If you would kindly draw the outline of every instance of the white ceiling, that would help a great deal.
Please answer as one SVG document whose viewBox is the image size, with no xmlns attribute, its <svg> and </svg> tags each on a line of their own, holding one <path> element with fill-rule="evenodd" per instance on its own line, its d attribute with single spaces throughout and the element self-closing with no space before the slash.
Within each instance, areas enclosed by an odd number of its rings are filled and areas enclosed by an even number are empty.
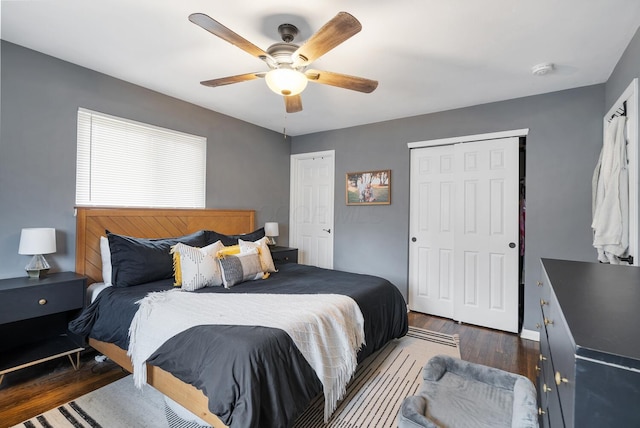
<svg viewBox="0 0 640 428">
<path fill-rule="evenodd" d="M 323 1 L 191 0 L 1 0 L 1 37 L 6 40 L 278 132 L 298 135 L 416 115 L 605 82 L 640 24 L 640 0 L 327 0 Z M 297 25 L 301 32 L 294 42 L 301 43 L 343 9 L 361 21 L 363 30 L 313 63 L 312 68 L 379 80 L 379 87 L 370 95 L 311 82 L 302 95 L 304 111 L 285 115 L 283 99 L 269 90 L 262 79 L 215 88 L 200 86 L 199 81 L 268 69 L 265 63 L 189 22 L 188 15 L 194 12 L 205 13 L 263 49 L 280 40 L 276 27 L 285 22 Z M 530 69 L 540 62 L 554 62 L 555 73 L 535 77 Z"/>
</svg>

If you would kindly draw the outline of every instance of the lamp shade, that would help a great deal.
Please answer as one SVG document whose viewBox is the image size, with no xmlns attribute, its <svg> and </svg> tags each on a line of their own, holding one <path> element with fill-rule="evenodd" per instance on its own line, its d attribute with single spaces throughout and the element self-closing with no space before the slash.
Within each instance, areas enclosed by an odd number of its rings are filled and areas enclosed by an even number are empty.
<svg viewBox="0 0 640 428">
<path fill-rule="evenodd" d="M 269 71 L 266 75 L 265 79 L 268 86 L 272 91 L 280 95 L 289 96 L 298 95 L 306 88 L 308 81 L 307 77 L 299 71 L 287 68 L 280 68 Z"/>
<path fill-rule="evenodd" d="M 265 236 L 270 237 L 275 237 L 279 236 L 279 227 L 277 222 L 266 222 L 264 227 L 265 231 Z"/>
<path fill-rule="evenodd" d="M 33 255 L 50 254 L 56 252 L 56 245 L 55 228 L 23 228 L 21 234 L 18 253 L 24 255 Z"/>
</svg>

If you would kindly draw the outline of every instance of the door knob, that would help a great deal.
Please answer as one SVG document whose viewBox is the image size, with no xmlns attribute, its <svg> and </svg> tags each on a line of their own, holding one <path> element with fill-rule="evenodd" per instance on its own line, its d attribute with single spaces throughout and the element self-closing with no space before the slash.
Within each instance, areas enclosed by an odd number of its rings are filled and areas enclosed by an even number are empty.
<svg viewBox="0 0 640 428">
<path fill-rule="evenodd" d="M 417 240 L 417 238 L 416 237 L 412 237 L 411 240 L 412 242 L 416 242 Z"/>
<path fill-rule="evenodd" d="M 330 228 L 328 229 L 322 229 L 322 231 L 329 233 L 331 233 L 331 229 Z"/>
<path fill-rule="evenodd" d="M 511 242 L 510 244 L 509 242 L 509 247 L 511 248 L 515 248 L 516 246 L 517 245 L 513 242 Z"/>
</svg>

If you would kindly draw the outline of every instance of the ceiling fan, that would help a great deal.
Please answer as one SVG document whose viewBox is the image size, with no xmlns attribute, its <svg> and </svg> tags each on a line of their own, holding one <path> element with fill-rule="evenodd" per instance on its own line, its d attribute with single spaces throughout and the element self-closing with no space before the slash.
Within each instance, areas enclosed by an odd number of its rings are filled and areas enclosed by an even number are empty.
<svg viewBox="0 0 640 428">
<path fill-rule="evenodd" d="M 271 71 L 265 72 L 255 72 L 203 81 L 202 85 L 214 87 L 247 81 L 263 77 L 271 90 L 283 96 L 287 113 L 294 113 L 302 110 L 301 93 L 309 81 L 367 93 L 376 89 L 378 81 L 332 72 L 308 69 L 308 65 L 357 33 L 362 29 L 360 22 L 347 12 L 340 12 L 300 46 L 292 43 L 299 30 L 292 24 L 283 24 L 278 27 L 278 31 L 283 41 L 273 44 L 265 51 L 205 14 L 195 13 L 189 16 L 190 21 L 213 34 L 264 61 Z"/>
</svg>

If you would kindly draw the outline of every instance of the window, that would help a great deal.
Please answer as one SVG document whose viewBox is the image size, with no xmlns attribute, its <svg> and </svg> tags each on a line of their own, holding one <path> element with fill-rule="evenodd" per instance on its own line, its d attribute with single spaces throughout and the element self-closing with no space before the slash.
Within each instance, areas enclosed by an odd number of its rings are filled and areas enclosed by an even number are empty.
<svg viewBox="0 0 640 428">
<path fill-rule="evenodd" d="M 76 204 L 86 206 L 123 206 L 168 208 L 172 207 L 187 208 L 205 208 L 206 138 L 192 135 L 94 112 L 80 108 L 78 112 L 77 149 Z"/>
</svg>

